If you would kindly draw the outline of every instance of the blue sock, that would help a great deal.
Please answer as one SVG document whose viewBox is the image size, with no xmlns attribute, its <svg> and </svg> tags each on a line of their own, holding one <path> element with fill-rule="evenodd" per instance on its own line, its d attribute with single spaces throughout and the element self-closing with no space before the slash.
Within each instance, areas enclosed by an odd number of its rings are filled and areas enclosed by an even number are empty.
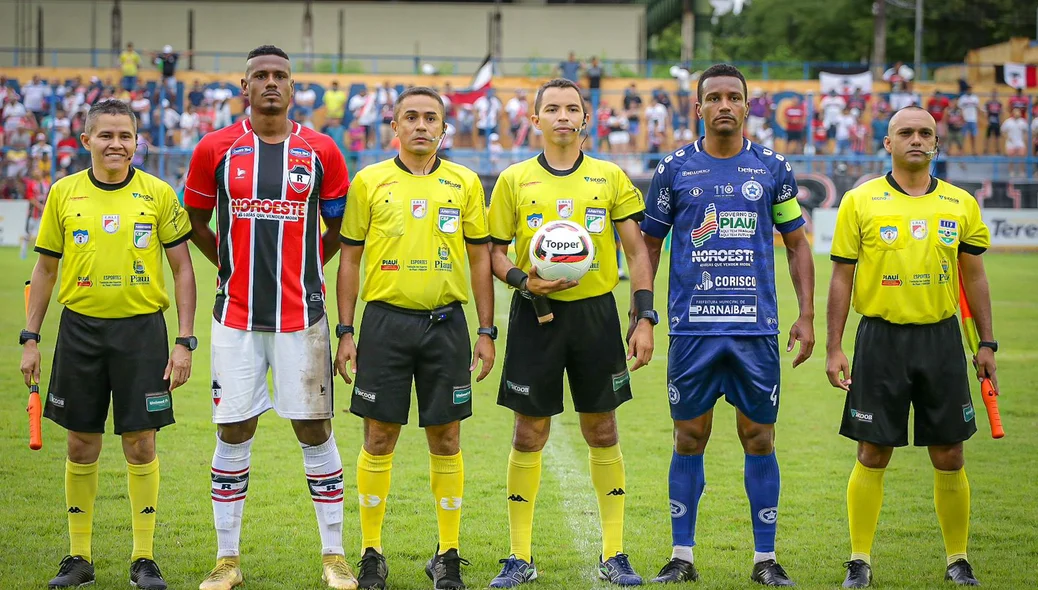
<svg viewBox="0 0 1038 590">
<path fill-rule="evenodd" d="M 704 460 L 702 455 L 681 455 L 674 451 L 670 467 L 669 480 L 670 507 L 672 522 L 672 534 L 673 546 L 694 547 L 695 530 L 698 507 L 705 485 Z"/>
<path fill-rule="evenodd" d="M 746 455 L 744 472 L 745 486 L 750 505 L 755 547 L 755 552 L 766 553 L 775 551 L 776 526 L 780 488 L 780 475 L 777 459 L 774 452 L 768 456 Z"/>
</svg>

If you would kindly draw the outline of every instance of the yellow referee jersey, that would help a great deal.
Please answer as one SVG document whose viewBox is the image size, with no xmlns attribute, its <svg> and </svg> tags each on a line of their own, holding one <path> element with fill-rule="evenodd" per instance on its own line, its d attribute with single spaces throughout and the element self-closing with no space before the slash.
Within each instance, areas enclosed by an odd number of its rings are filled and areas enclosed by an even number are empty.
<svg viewBox="0 0 1038 590">
<path fill-rule="evenodd" d="M 485 244 L 489 242 L 484 191 L 477 174 L 458 164 L 438 158 L 429 175 L 414 176 L 398 157 L 366 167 L 358 173 L 349 188 L 345 213 L 340 233 L 342 242 L 351 245 L 363 245 L 365 279 L 360 296 L 365 301 L 380 301 L 408 309 L 429 310 L 455 302 L 467 303 L 469 297 L 467 244 Z"/>
<path fill-rule="evenodd" d="M 89 169 L 58 180 L 51 188 L 41 221 L 35 248 L 38 253 L 62 259 L 61 283 L 58 296 L 58 302 L 78 313 L 95 318 L 121 318 L 164 311 L 170 303 L 164 280 L 162 247 L 174 247 L 190 238 L 190 223 L 171 186 L 156 177 L 131 168 L 128 177 L 118 185 L 99 182 Z"/>
<path fill-rule="evenodd" d="M 856 264 L 852 301 L 855 310 L 864 316 L 879 317 L 896 324 L 930 324 L 955 315 L 959 299 L 957 255 L 961 252 L 980 256 L 990 245 L 990 233 L 982 221 L 978 203 L 970 193 L 934 178 L 925 196 L 907 196 L 889 173 L 884 177 L 875 179 L 847 192 L 840 204 L 831 252 L 832 261 Z"/>
<path fill-rule="evenodd" d="M 589 272 L 581 279 L 578 286 L 548 295 L 552 300 L 571 301 L 597 296 L 611 291 L 619 282 L 613 222 L 640 215 L 645 209 L 642 194 L 616 164 L 582 155 L 570 171 L 558 171 L 549 167 L 542 155 L 510 166 L 499 177 L 492 194 L 489 217 L 491 238 L 495 243 L 508 244 L 515 238 L 516 265 L 527 273 L 530 269 L 529 246 L 534 234 L 544 223 L 562 219 L 573 221 L 584 226 L 591 236 L 595 252 L 595 257 Z"/>
</svg>

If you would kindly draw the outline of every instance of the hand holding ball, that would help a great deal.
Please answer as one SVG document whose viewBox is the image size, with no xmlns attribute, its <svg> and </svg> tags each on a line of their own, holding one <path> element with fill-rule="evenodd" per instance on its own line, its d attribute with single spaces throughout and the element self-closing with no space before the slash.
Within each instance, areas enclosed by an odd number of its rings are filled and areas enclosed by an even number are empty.
<svg viewBox="0 0 1038 590">
<path fill-rule="evenodd" d="M 559 220 L 546 223 L 534 234 L 530 244 L 529 255 L 532 266 L 540 278 L 550 281 L 561 279 L 572 281 L 578 281 L 588 272 L 594 259 L 594 247 L 590 235 L 585 228 L 571 221 Z"/>
</svg>

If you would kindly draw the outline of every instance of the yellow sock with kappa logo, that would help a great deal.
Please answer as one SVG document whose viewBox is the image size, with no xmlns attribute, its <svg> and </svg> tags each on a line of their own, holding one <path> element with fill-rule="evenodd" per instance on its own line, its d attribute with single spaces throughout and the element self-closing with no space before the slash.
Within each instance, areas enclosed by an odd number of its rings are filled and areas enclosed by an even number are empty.
<svg viewBox="0 0 1038 590">
<path fill-rule="evenodd" d="M 97 494 L 98 484 L 98 461 L 88 464 L 78 464 L 66 459 L 65 488 L 70 544 L 69 554 L 73 556 L 80 556 L 88 561 L 92 561 L 91 551 L 92 521 L 94 510 L 94 502 Z"/>
<path fill-rule="evenodd" d="M 131 561 L 142 558 L 153 559 L 153 545 L 156 517 L 156 513 L 160 479 L 158 457 L 146 464 L 127 464 L 128 474 L 128 487 L 132 513 L 133 547 Z"/>
<path fill-rule="evenodd" d="M 625 500 L 625 468 L 619 444 L 603 448 L 589 447 L 590 474 L 598 501 L 603 539 L 602 559 L 607 560 L 619 553 L 623 553 L 623 535 Z"/>
</svg>

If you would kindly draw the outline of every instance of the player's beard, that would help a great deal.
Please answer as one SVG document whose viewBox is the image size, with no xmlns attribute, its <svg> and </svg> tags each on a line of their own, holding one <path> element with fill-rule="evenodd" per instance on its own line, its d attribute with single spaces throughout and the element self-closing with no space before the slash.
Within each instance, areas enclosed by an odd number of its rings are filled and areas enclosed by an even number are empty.
<svg viewBox="0 0 1038 590">
<path fill-rule="evenodd" d="M 266 116 L 287 116 L 288 110 L 287 106 L 268 102 L 265 104 L 262 103 L 253 108 L 259 113 Z"/>
</svg>

